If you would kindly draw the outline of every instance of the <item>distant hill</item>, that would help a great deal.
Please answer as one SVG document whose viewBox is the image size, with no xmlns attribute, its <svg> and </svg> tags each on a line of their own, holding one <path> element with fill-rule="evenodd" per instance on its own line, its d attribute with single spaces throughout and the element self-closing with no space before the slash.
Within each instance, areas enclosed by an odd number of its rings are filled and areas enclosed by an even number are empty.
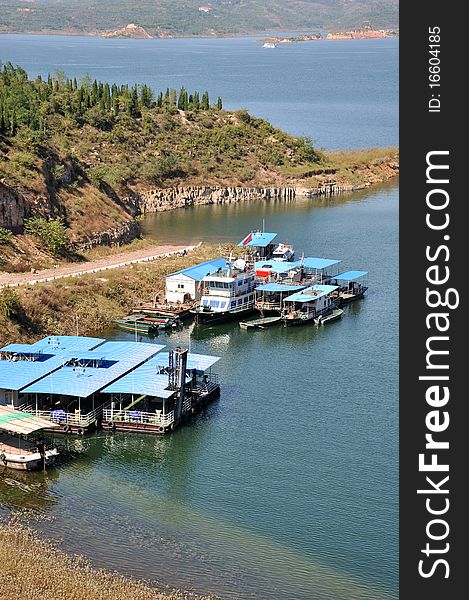
<svg viewBox="0 0 469 600">
<path fill-rule="evenodd" d="M 313 30 L 318 31 L 339 31 L 344 29 L 365 27 L 378 28 L 396 28 L 398 24 L 398 0 L 146 0 L 134 2 L 128 0 L 20 0 L 0 0 L 0 32 L 68 33 L 95 34 L 117 31 L 133 24 L 144 29 L 151 37 L 186 36 L 216 36 L 273 31 Z"/>
</svg>

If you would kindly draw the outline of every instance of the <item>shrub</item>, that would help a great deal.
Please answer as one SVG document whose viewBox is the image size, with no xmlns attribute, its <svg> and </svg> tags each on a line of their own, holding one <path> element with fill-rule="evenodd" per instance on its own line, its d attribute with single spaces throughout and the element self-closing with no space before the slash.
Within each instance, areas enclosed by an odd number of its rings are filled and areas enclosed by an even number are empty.
<svg viewBox="0 0 469 600">
<path fill-rule="evenodd" d="M 2 227 L 0 227 L 0 245 L 2 245 L 7 244 L 10 240 L 12 236 L 12 232 L 9 230 Z"/>
<path fill-rule="evenodd" d="M 60 255 L 66 250 L 69 242 L 68 235 L 65 227 L 60 220 L 50 220 L 40 217 L 30 217 L 25 223 L 25 232 L 39 239 L 46 249 L 55 255 Z"/>
<path fill-rule="evenodd" d="M 7 287 L 0 291 L 0 314 L 9 319 L 18 316 L 21 309 L 21 305 L 20 298 L 17 292 L 11 288 Z"/>
</svg>

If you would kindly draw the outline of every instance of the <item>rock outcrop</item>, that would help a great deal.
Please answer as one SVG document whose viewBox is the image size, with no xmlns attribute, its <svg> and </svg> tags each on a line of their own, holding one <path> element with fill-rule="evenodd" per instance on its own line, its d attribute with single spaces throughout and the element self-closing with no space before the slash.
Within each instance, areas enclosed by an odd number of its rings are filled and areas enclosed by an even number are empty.
<svg viewBox="0 0 469 600">
<path fill-rule="evenodd" d="M 30 205 L 24 197 L 24 196 L 18 193 L 12 188 L 0 180 L 0 226 L 8 229 L 15 233 L 21 232 L 24 224 L 24 219 L 28 217 L 30 213 Z"/>
</svg>

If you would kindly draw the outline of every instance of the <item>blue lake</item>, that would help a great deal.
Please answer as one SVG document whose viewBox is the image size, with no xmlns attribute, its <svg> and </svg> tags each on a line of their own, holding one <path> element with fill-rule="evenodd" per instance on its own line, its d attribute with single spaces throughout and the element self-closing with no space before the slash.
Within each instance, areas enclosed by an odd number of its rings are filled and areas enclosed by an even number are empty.
<svg viewBox="0 0 469 600">
<path fill-rule="evenodd" d="M 343 320 L 320 329 L 313 327 L 244 332 L 235 323 L 197 330 L 190 326 L 178 333 L 156 337 L 156 342 L 223 357 L 216 369 L 222 382 L 222 398 L 187 426 L 167 437 L 100 434 L 69 442 L 78 459 L 44 475 L 0 477 L 0 504 L 33 507 L 52 518 L 39 525 L 49 535 L 62 538 L 65 549 L 90 556 L 95 564 L 199 592 L 215 592 L 228 599 L 346 600 L 398 598 L 398 181 L 357 193 L 328 200 L 299 200 L 292 202 L 249 202 L 176 211 L 149 216 L 143 224 L 147 234 L 161 241 L 237 241 L 251 229 L 263 223 L 307 255 L 342 259 L 344 268 L 369 270 L 369 291 L 365 299 L 347 308 Z M 84 74 L 117 81 L 144 81 L 158 87 L 186 85 L 223 95 L 226 107 L 245 107 L 291 132 L 310 135 L 326 148 L 378 146 L 397 144 L 397 42 L 393 40 L 303 43 L 265 51 L 248 38 L 216 40 L 168 40 L 132 41 L 30 36 L 0 36 L 0 58 L 22 64 L 32 74 L 63 69 L 70 77 Z M 110 330 L 105 336 L 125 339 L 127 334 Z"/>
</svg>

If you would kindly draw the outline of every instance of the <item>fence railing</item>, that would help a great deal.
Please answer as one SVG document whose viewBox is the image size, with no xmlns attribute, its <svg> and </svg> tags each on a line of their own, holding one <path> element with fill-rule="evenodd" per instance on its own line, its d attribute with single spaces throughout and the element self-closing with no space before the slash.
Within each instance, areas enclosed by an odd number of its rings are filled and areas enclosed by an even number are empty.
<svg viewBox="0 0 469 600">
<path fill-rule="evenodd" d="M 103 421 L 113 423 L 124 423 L 143 424 L 156 425 L 164 427 L 171 425 L 174 421 L 174 411 L 163 415 L 158 413 L 158 411 L 150 413 L 148 412 L 128 410 L 121 410 L 108 408 L 103 410 Z"/>
<path fill-rule="evenodd" d="M 19 410 L 33 414 L 38 417 L 41 417 L 54 423 L 61 425 L 74 426 L 84 428 L 88 427 L 95 423 L 102 413 L 102 409 L 98 408 L 86 414 L 82 414 L 77 411 L 72 413 L 61 409 L 56 409 L 51 411 L 37 410 L 29 405 L 26 409 L 19 407 Z"/>
</svg>

